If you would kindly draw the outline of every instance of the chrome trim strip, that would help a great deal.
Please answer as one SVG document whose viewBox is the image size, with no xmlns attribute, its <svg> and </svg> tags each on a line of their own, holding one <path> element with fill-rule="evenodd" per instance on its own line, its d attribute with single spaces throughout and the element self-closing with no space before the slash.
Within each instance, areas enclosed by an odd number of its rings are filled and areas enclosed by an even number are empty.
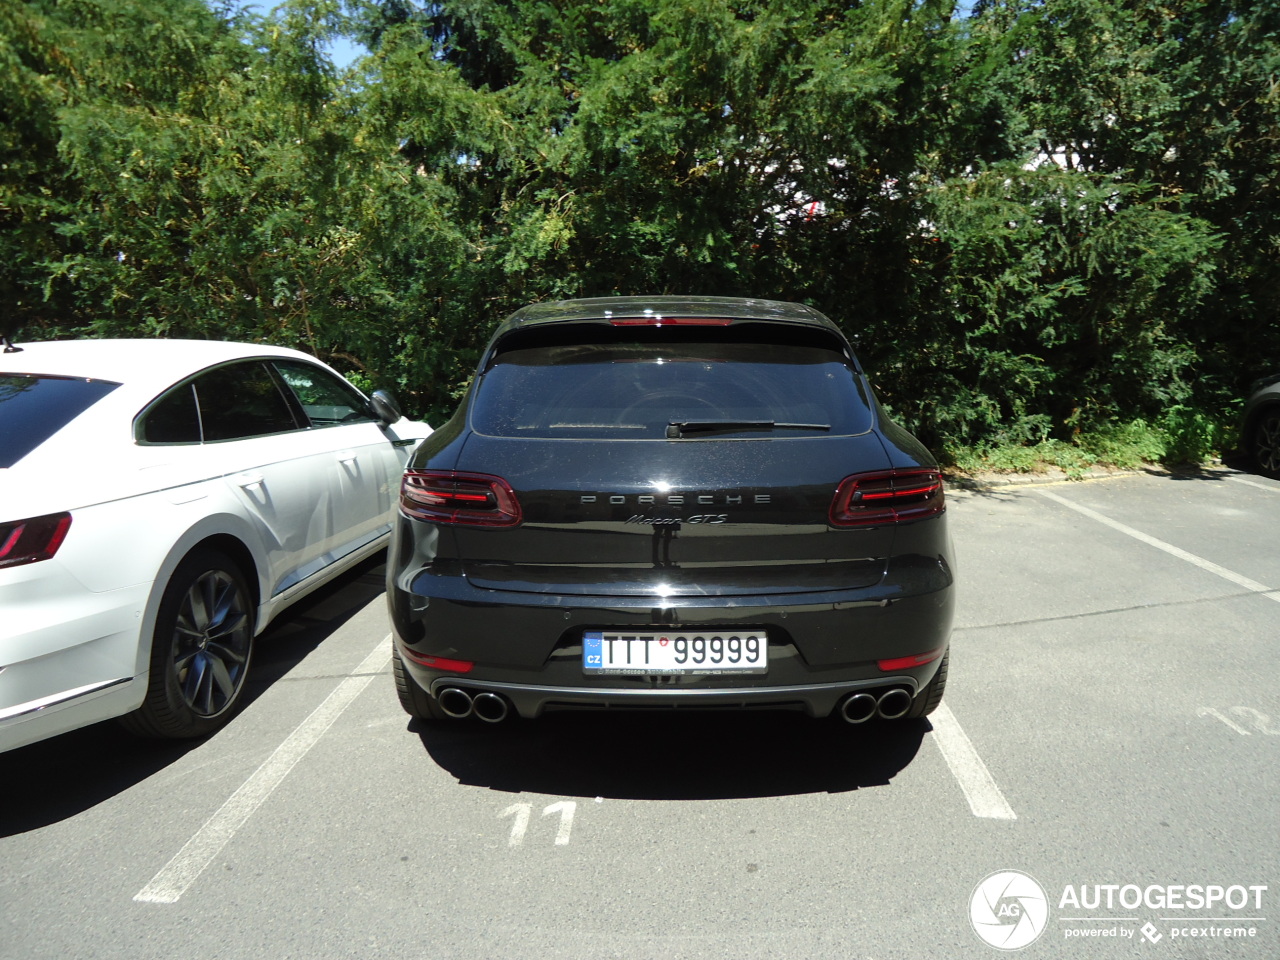
<svg viewBox="0 0 1280 960">
<path fill-rule="evenodd" d="M 75 700 L 86 698 L 111 688 L 130 683 L 133 677 L 124 677 L 118 679 L 90 685 L 21 704 L 0 711 L 0 724 L 25 718 L 49 709 L 65 705 Z"/>
</svg>

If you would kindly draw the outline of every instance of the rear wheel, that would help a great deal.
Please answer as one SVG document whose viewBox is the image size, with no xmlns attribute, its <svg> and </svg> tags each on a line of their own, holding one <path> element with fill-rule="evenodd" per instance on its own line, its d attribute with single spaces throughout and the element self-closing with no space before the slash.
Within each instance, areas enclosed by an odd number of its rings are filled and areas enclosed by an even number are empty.
<svg viewBox="0 0 1280 960">
<path fill-rule="evenodd" d="M 398 650 L 393 649 L 393 671 L 398 698 L 402 707 L 411 717 L 421 720 L 442 720 L 449 719 L 448 715 L 441 710 L 436 699 L 432 697 L 408 674 Z"/>
<path fill-rule="evenodd" d="M 941 702 L 946 686 L 949 661 L 949 651 L 944 655 L 935 676 L 921 691 L 914 699 L 911 707 L 904 717 L 910 719 L 925 717 L 933 713 Z"/>
<path fill-rule="evenodd" d="M 187 556 L 172 574 L 161 601 L 152 642 L 147 694 L 140 709 L 120 720 L 127 728 L 138 735 L 165 738 L 186 738 L 208 735 L 227 723 L 241 699 L 248 674 L 253 645 L 254 605 L 246 580 L 237 564 L 221 552 L 202 548 Z"/>
<path fill-rule="evenodd" d="M 1251 453 L 1260 472 L 1271 477 L 1280 478 L 1280 408 L 1273 407 L 1262 412 L 1254 425 L 1250 439 Z"/>
</svg>

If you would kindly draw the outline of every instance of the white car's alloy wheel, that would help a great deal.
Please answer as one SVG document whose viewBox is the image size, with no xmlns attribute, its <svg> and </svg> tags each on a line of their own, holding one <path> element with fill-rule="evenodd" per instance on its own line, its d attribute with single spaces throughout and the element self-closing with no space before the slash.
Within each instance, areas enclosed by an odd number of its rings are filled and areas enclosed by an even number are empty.
<svg viewBox="0 0 1280 960">
<path fill-rule="evenodd" d="M 156 737 L 190 737 L 211 733 L 228 720 L 243 691 L 251 659 L 253 639 L 252 622 L 253 603 L 244 576 L 231 559 L 211 549 L 194 552 L 180 564 L 169 583 L 159 611 L 153 644 L 147 697 L 139 711 L 123 720 L 135 732 Z"/>
<path fill-rule="evenodd" d="M 214 717 L 225 711 L 237 694 L 245 678 L 249 651 L 248 613 L 243 591 L 230 574 L 222 570 L 210 570 L 199 577 L 191 586 L 182 602 L 175 630 L 173 670 L 184 700 L 193 713 L 202 717 Z"/>
</svg>

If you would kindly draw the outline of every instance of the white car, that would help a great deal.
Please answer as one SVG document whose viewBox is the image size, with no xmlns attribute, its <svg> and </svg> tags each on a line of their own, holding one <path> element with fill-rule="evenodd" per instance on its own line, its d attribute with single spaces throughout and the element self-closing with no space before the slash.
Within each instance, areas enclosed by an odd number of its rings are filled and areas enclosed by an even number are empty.
<svg viewBox="0 0 1280 960">
<path fill-rule="evenodd" d="M 85 340 L 8 345 L 0 355 L 0 752 L 105 719 L 119 716 L 136 734 L 186 738 L 210 733 L 229 719 L 244 689 L 255 637 L 285 607 L 386 546 L 404 462 L 431 427 L 402 417 L 392 397 L 381 390 L 368 399 L 329 367 L 298 351 L 260 345 L 178 340 Z"/>
</svg>

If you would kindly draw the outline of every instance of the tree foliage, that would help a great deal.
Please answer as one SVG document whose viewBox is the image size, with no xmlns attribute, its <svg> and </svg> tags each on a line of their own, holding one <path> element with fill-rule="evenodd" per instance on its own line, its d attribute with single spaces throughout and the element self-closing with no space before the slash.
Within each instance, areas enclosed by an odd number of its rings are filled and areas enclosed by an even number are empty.
<svg viewBox="0 0 1280 960">
<path fill-rule="evenodd" d="M 0 290 L 8 312 L 2 331 L 18 337 L 181 336 L 259 340 L 298 346 L 402 394 L 411 410 L 438 419 L 452 407 L 494 322 L 525 301 L 670 291 L 808 301 L 853 335 L 890 408 L 932 442 L 1040 441 L 1175 409 L 1220 413 L 1250 377 L 1280 366 L 1280 196 L 1280 6 L 1248 0 L 983 0 L 962 16 L 949 0 L 287 0 L 264 17 L 194 0 L 0 0 Z M 339 71 L 326 52 L 335 36 L 356 37 L 369 53 Z"/>
</svg>

